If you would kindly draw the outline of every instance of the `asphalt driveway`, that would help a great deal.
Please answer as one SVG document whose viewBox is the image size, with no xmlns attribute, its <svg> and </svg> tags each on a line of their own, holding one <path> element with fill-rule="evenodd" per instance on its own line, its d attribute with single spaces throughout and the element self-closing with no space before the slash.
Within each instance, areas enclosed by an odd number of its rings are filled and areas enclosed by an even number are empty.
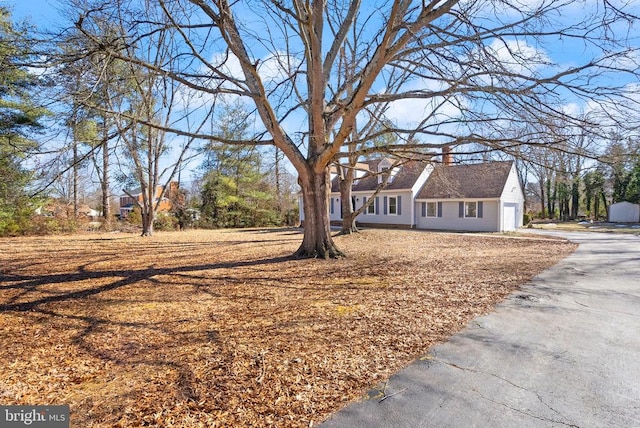
<svg viewBox="0 0 640 428">
<path fill-rule="evenodd" d="M 462 331 L 371 391 L 367 399 L 350 405 L 327 420 L 322 427 L 582 427 L 640 427 L 640 236 L 603 233 L 543 232 L 567 237 L 581 245 L 574 254 L 540 275 L 497 307 L 493 313 L 475 319 Z"/>
</svg>

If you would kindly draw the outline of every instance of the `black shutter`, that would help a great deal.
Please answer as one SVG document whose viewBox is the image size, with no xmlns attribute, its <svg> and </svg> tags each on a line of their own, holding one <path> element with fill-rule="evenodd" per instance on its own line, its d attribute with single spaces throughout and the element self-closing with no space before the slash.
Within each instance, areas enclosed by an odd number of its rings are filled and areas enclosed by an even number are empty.
<svg viewBox="0 0 640 428">
<path fill-rule="evenodd" d="M 421 207 L 422 213 L 422 217 L 426 217 L 426 208 L 427 204 L 426 202 L 422 202 Z"/>
<path fill-rule="evenodd" d="M 387 200 L 388 200 L 387 196 L 384 196 L 383 199 L 383 214 L 386 215 L 387 215 Z"/>
<path fill-rule="evenodd" d="M 464 217 L 464 202 L 459 202 L 459 216 L 460 218 Z"/>
<path fill-rule="evenodd" d="M 483 216 L 483 202 L 481 201 L 478 202 L 477 212 L 478 218 L 482 218 Z"/>
<path fill-rule="evenodd" d="M 442 202 L 437 202 L 437 217 L 442 217 Z"/>
</svg>

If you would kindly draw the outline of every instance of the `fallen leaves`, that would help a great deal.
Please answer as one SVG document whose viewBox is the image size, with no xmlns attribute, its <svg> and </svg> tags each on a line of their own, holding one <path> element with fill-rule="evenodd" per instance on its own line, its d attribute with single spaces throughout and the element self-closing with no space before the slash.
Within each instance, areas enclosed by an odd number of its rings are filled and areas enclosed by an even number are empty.
<svg viewBox="0 0 640 428">
<path fill-rule="evenodd" d="M 134 426 L 309 426 L 317 423 L 464 326 L 472 318 L 489 310 L 522 283 L 571 252 L 576 246 L 564 242 L 387 230 L 369 230 L 353 236 L 336 238 L 337 243 L 350 257 L 335 261 L 290 259 L 302 236 L 289 230 L 224 230 L 158 234 L 148 239 L 122 234 L 0 239 L 0 361 L 6 362 L 0 372 L 0 400 L 4 404 L 70 404 L 73 426 L 91 427 Z"/>
</svg>

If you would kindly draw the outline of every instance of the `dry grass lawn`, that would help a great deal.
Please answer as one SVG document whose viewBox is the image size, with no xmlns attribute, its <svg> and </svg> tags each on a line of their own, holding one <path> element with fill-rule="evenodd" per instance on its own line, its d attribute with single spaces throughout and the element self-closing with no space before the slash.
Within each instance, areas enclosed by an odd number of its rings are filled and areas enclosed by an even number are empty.
<svg viewBox="0 0 640 428">
<path fill-rule="evenodd" d="M 195 231 L 159 234 L 149 239 L 127 234 L 97 234 L 0 240 L 0 404 L 70 404 L 73 427 L 176 426 L 180 427 L 251 426 L 306 427 L 315 425 L 421 354 L 463 327 L 471 318 L 487 312 L 514 289 L 570 253 L 576 247 L 566 242 L 372 229 L 355 236 L 337 238 L 337 243 L 350 257 L 336 261 L 290 259 L 302 238 L 297 229 L 255 231 Z"/>
</svg>

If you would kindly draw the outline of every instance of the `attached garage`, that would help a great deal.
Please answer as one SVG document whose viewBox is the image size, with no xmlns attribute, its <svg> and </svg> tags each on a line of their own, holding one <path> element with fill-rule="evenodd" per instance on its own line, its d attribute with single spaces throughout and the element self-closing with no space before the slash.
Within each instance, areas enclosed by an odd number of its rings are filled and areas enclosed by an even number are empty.
<svg viewBox="0 0 640 428">
<path fill-rule="evenodd" d="M 518 218 L 518 214 L 517 210 L 518 206 L 516 203 L 505 203 L 502 211 L 503 215 L 503 222 L 502 231 L 515 231 L 519 225 L 517 220 Z"/>
</svg>

